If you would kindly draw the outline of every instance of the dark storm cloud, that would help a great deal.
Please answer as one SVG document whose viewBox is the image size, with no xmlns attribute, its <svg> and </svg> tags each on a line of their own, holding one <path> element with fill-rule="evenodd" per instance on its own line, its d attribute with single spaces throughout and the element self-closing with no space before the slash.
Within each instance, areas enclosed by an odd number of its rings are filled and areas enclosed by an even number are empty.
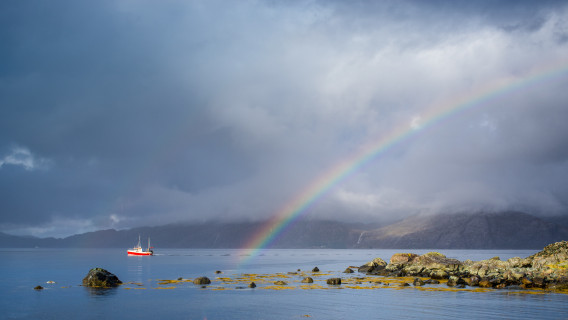
<svg viewBox="0 0 568 320">
<path fill-rule="evenodd" d="M 520 77 L 546 63 L 564 58 L 568 33 L 567 8 L 562 2 L 506 1 L 455 1 L 215 2 L 52 1 L 46 2 L 2 2 L 0 13 L 0 189 L 2 196 L 0 227 L 7 232 L 61 235 L 99 228 L 124 227 L 190 220 L 263 218 L 273 213 L 326 169 L 397 126 L 418 123 L 426 108 L 496 79 Z M 387 153 L 331 191 L 311 212 L 314 216 L 386 219 L 392 215 L 431 211 L 521 208 L 544 214 L 565 212 L 568 187 L 561 177 L 567 175 L 566 117 L 566 76 L 542 85 L 538 85 L 461 114 L 418 135 Z"/>
</svg>

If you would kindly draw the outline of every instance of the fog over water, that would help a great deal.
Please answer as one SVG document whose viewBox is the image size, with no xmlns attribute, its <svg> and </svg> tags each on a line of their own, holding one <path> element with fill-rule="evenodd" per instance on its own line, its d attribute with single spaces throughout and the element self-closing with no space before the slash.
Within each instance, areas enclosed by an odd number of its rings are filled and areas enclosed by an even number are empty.
<svg viewBox="0 0 568 320">
<path fill-rule="evenodd" d="M 564 1 L 261 1 L 110 1 L 80 2 L 70 1 L 3 1 L 0 8 L 0 232 L 41 236 L 61 236 L 107 228 L 125 228 L 187 221 L 267 219 L 329 169 L 399 128 L 416 129 L 430 120 L 428 111 L 497 84 L 514 82 L 546 70 L 568 67 L 568 4 Z M 389 221 L 417 213 L 518 210 L 537 215 L 562 215 L 568 213 L 568 71 L 539 80 L 453 115 L 411 135 L 333 187 L 304 214 L 309 218 L 360 221 Z"/>
</svg>

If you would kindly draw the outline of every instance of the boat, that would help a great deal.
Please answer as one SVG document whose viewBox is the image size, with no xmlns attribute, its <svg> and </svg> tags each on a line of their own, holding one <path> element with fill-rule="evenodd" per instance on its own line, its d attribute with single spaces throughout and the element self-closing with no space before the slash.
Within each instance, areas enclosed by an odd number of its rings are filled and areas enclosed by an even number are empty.
<svg viewBox="0 0 568 320">
<path fill-rule="evenodd" d="M 150 246 L 150 238 L 148 238 L 148 247 L 146 251 L 145 252 L 141 246 L 140 234 L 139 236 L 139 240 L 137 246 L 136 246 L 133 248 L 127 250 L 127 254 L 130 255 L 137 255 L 144 256 L 153 255 L 153 247 Z"/>
</svg>

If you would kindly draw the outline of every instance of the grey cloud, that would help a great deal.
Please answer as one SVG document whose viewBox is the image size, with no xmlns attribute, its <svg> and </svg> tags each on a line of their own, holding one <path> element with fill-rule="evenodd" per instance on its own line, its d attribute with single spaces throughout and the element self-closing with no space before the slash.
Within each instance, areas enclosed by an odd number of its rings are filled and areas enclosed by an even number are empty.
<svg viewBox="0 0 568 320">
<path fill-rule="evenodd" d="M 26 170 L 24 162 L 0 165 L 1 231 L 61 235 L 77 230 L 214 219 L 260 219 L 271 215 L 333 165 L 356 153 L 362 146 L 424 115 L 425 110 L 497 79 L 521 77 L 549 61 L 559 61 L 565 56 L 566 43 L 559 40 L 566 31 L 566 5 L 557 1 L 469 2 L 377 1 L 295 2 L 115 2 L 79 3 L 72 1 L 55 1 L 48 4 L 2 3 L 0 68 L 0 158 L 5 159 L 18 147 L 30 153 L 25 159 L 49 163 L 41 170 Z M 319 217 L 345 217 L 377 220 L 423 211 L 523 207 L 542 214 L 565 211 L 568 187 L 561 177 L 566 176 L 566 129 L 561 120 L 566 118 L 566 76 L 528 88 L 459 114 L 400 143 L 331 190 L 307 214 Z"/>
</svg>

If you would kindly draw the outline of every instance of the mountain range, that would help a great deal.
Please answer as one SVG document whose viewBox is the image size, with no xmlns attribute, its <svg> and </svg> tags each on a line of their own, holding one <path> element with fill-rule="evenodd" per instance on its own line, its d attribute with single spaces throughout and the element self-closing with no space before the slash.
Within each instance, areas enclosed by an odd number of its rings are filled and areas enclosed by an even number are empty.
<svg viewBox="0 0 568 320">
<path fill-rule="evenodd" d="M 568 239 L 568 227 L 562 218 L 545 219 L 524 213 L 511 211 L 498 213 L 441 214 L 433 215 L 416 215 L 392 224 L 386 225 L 338 222 L 339 221 L 303 220 L 297 221 L 280 233 L 269 246 L 273 248 L 376 248 L 409 249 L 433 248 L 440 249 L 539 249 L 550 243 Z M 126 248 L 135 245 L 139 235 L 144 239 L 151 237 L 153 246 L 160 248 L 244 248 L 264 227 L 264 222 L 254 222 L 224 223 L 216 222 L 211 223 L 185 224 L 181 223 L 151 227 L 144 227 L 122 230 L 109 229 L 75 235 L 64 238 L 43 238 L 14 236 L 0 233 L 0 247 L 9 248 L 32 248 L 37 247 L 60 248 L 100 248 L 119 247 Z"/>
</svg>

